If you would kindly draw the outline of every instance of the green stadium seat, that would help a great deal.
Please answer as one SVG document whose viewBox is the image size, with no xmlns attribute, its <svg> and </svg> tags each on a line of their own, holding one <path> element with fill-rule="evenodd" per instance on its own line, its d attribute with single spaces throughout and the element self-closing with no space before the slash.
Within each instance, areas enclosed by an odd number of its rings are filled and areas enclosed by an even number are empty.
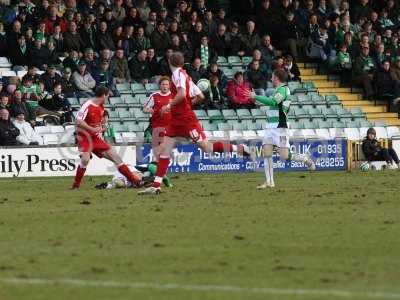
<svg viewBox="0 0 400 300">
<path fill-rule="evenodd" d="M 118 113 L 121 120 L 121 121 L 125 122 L 126 121 L 134 121 L 135 119 L 134 115 L 133 117 L 130 111 L 126 110 L 119 110 Z"/>
<path fill-rule="evenodd" d="M 232 125 L 233 130 L 247 130 L 247 125 L 244 123 L 237 123 Z"/>
<path fill-rule="evenodd" d="M 246 124 L 247 130 L 261 130 L 263 129 L 260 123 L 254 122 L 248 122 L 243 124 Z"/>
<path fill-rule="evenodd" d="M 311 100 L 311 96 L 306 94 L 298 94 L 297 97 L 298 103 L 301 105 L 310 105 L 314 103 Z"/>
<path fill-rule="evenodd" d="M 230 66 L 234 67 L 235 66 L 240 66 L 242 65 L 242 61 L 240 57 L 238 56 L 229 56 L 228 58 L 228 62 Z"/>
<path fill-rule="evenodd" d="M 224 120 L 224 118 L 220 110 L 208 110 L 207 113 L 209 117 L 210 121 L 223 120 Z"/>
<path fill-rule="evenodd" d="M 309 107 L 307 108 L 309 115 L 313 118 L 323 118 L 324 115 L 322 114 L 321 110 L 317 107 Z"/>
<path fill-rule="evenodd" d="M 308 118 L 310 117 L 308 113 L 305 109 L 301 107 L 297 107 L 294 112 L 296 117 L 299 118 Z"/>
<path fill-rule="evenodd" d="M 143 127 L 141 125 L 134 123 L 128 123 L 127 126 L 130 132 L 143 132 Z"/>
<path fill-rule="evenodd" d="M 264 119 L 264 120 L 266 119 L 266 115 L 265 112 L 259 109 L 251 109 L 251 114 L 254 119 Z"/>
<path fill-rule="evenodd" d="M 260 130 L 265 128 L 267 123 L 265 118 L 264 120 L 261 119 L 257 119 L 255 123 L 257 124 L 257 127 L 258 125 L 260 129 L 257 130 Z"/>
<path fill-rule="evenodd" d="M 66 99 L 68 100 L 68 101 L 71 105 L 71 106 L 75 107 L 80 106 L 79 100 L 75 97 L 70 97 Z"/>
<path fill-rule="evenodd" d="M 129 94 L 131 93 L 131 89 L 129 83 L 123 83 L 121 84 L 116 84 L 116 88 L 119 93 L 122 94 Z"/>
<path fill-rule="evenodd" d="M 311 100 L 314 105 L 322 105 L 326 104 L 326 100 L 325 100 L 324 96 L 317 94 L 312 94 L 311 96 Z"/>
<path fill-rule="evenodd" d="M 215 124 L 210 123 L 206 122 L 204 122 L 203 124 L 202 122 L 203 128 L 206 131 L 216 131 L 218 130 L 218 126 Z"/>
<path fill-rule="evenodd" d="M 314 124 L 316 125 L 315 128 L 325 129 L 326 128 L 330 128 L 331 126 L 331 122 L 328 120 L 319 119 L 315 119 L 314 121 L 313 119 Z"/>
<path fill-rule="evenodd" d="M 237 116 L 238 116 L 240 120 L 246 120 L 254 118 L 252 116 L 252 115 L 248 109 L 238 109 L 236 110 Z"/>
<path fill-rule="evenodd" d="M 79 102 L 81 106 L 82 105 L 90 98 L 79 98 Z"/>
<path fill-rule="evenodd" d="M 358 120 L 358 123 L 360 128 L 363 127 L 368 128 L 372 127 L 373 124 L 369 121 L 365 119 L 360 119 L 362 120 Z"/>
<path fill-rule="evenodd" d="M 132 92 L 136 95 L 137 94 L 146 94 L 147 91 L 146 90 L 143 84 L 139 83 L 133 83 L 131 84 L 131 88 Z"/>
<path fill-rule="evenodd" d="M 253 58 L 252 56 L 243 56 L 242 59 L 242 64 L 243 66 L 247 66 L 248 65 L 252 62 Z"/>
<path fill-rule="evenodd" d="M 305 81 L 307 82 L 303 82 L 302 85 L 303 89 L 304 89 L 308 92 L 317 92 L 317 89 L 314 83 L 315 82 L 309 81 Z"/>
<path fill-rule="evenodd" d="M 359 127 L 359 122 L 351 120 L 347 120 L 343 122 L 342 120 L 342 122 L 345 124 L 346 128 L 359 128 L 360 126 Z"/>
<path fill-rule="evenodd" d="M 119 115 L 117 111 L 110 110 L 109 112 L 108 110 L 109 116 L 109 120 L 112 121 L 119 121 Z"/>
<path fill-rule="evenodd" d="M 332 122 L 332 128 L 346 128 L 346 126 L 343 122 L 335 120 L 333 121 Z"/>
<path fill-rule="evenodd" d="M 149 83 L 145 85 L 145 90 L 146 88 L 147 93 L 152 93 L 159 90 L 159 85 L 155 83 Z"/>
<path fill-rule="evenodd" d="M 234 74 L 238 72 L 240 72 L 244 73 L 246 70 L 246 69 L 240 66 L 241 67 L 233 67 L 232 70 Z"/>
<path fill-rule="evenodd" d="M 328 105 L 342 104 L 341 103 L 341 102 L 336 95 L 327 95 L 326 94 L 325 99 Z"/>
<path fill-rule="evenodd" d="M 305 129 L 313 129 L 315 128 L 315 124 L 311 121 L 306 119 L 304 120 L 300 120 L 301 124 L 302 122 L 302 127 Z"/>
<path fill-rule="evenodd" d="M 355 108 L 351 108 L 350 112 L 353 118 L 363 118 L 365 117 L 364 113 L 360 107 L 353 107 Z"/>
<path fill-rule="evenodd" d="M 228 59 L 227 61 L 226 57 L 220 56 L 218 56 L 217 63 L 220 67 L 225 67 L 229 66 Z"/>
<path fill-rule="evenodd" d="M 142 109 L 138 108 L 132 108 L 134 109 L 129 109 L 129 110 L 134 117 L 135 115 L 136 120 L 141 121 L 148 121 L 150 117 L 150 115 L 143 112 Z"/>
<path fill-rule="evenodd" d="M 339 118 L 350 118 L 352 117 L 352 113 L 346 109 L 341 106 L 336 106 L 338 107 L 334 107 L 334 109 L 336 112 Z"/>
<path fill-rule="evenodd" d="M 128 131 L 128 127 L 124 124 L 120 124 L 119 122 L 119 124 L 115 123 L 114 125 L 113 123 L 113 128 L 115 132 L 126 132 Z"/>
<path fill-rule="evenodd" d="M 126 105 L 121 97 L 110 97 L 109 99 L 109 103 L 114 107 L 125 107 L 128 105 Z"/>
<path fill-rule="evenodd" d="M 131 95 L 121 95 L 121 97 L 126 105 L 129 107 L 137 107 L 141 105 L 137 98 Z"/>
<path fill-rule="evenodd" d="M 235 74 L 235 70 L 227 68 L 222 70 L 224 71 L 223 72 L 227 78 L 231 79 L 233 78 Z"/>
<path fill-rule="evenodd" d="M 236 113 L 233 109 L 223 109 L 222 112 L 222 114 L 225 120 L 237 120 L 238 118 L 238 117 Z"/>
<path fill-rule="evenodd" d="M 375 120 L 377 121 L 373 121 L 374 128 L 375 127 L 387 127 L 387 125 L 385 121 L 381 120 Z M 365 126 L 360 126 L 363 127 Z"/>
<path fill-rule="evenodd" d="M 209 116 L 207 114 L 205 110 L 194 110 L 194 111 L 196 115 L 199 120 L 209 120 Z"/>
<path fill-rule="evenodd" d="M 322 106 L 321 111 L 325 118 L 338 118 L 337 112 L 331 108 L 327 107 L 323 107 Z"/>
<path fill-rule="evenodd" d="M 290 95 L 289 98 L 291 102 L 291 105 L 298 105 L 299 103 L 299 102 L 296 95 Z"/>
<path fill-rule="evenodd" d="M 217 125 L 218 129 L 218 130 L 223 131 L 227 131 L 232 130 L 232 125 L 227 123 L 220 123 Z"/>
<path fill-rule="evenodd" d="M 299 121 L 295 122 L 290 122 L 290 128 L 293 129 L 304 129 L 303 123 Z"/>
</svg>

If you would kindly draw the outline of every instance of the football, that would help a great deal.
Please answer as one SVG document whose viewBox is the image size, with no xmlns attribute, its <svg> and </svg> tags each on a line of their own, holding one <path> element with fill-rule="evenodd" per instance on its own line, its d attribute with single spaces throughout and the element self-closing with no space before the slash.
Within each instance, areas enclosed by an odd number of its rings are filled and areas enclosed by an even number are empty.
<svg viewBox="0 0 400 300">
<path fill-rule="evenodd" d="M 200 79 L 197 83 L 198 88 L 203 92 L 207 92 L 210 88 L 210 84 L 209 80 L 205 79 Z"/>
</svg>

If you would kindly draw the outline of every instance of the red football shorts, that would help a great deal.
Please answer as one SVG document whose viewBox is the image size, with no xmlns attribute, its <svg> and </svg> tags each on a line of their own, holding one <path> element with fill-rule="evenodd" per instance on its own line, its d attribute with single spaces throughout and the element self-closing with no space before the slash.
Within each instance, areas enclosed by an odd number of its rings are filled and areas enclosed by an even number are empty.
<svg viewBox="0 0 400 300">
<path fill-rule="evenodd" d="M 92 153 L 101 158 L 103 157 L 103 153 L 111 149 L 110 145 L 103 140 L 103 139 L 96 136 L 87 135 L 82 134 L 78 134 L 77 137 L 77 142 L 78 148 L 80 152 L 87 152 Z"/>
<path fill-rule="evenodd" d="M 166 132 L 166 136 L 173 137 L 181 137 L 186 138 L 191 140 L 195 143 L 199 142 L 204 141 L 207 139 L 202 127 L 199 122 L 194 122 L 196 123 L 182 125 L 178 125 L 172 124 L 168 127 Z"/>
</svg>

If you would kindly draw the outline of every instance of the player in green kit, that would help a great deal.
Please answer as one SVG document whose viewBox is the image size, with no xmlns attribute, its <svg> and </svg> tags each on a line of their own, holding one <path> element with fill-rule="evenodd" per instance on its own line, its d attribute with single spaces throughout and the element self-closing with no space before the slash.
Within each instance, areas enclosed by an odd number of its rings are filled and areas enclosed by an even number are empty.
<svg viewBox="0 0 400 300">
<path fill-rule="evenodd" d="M 252 91 L 248 91 L 247 95 L 259 104 L 269 106 L 267 113 L 267 122 L 264 135 L 263 142 L 264 170 L 265 168 L 266 182 L 256 188 L 263 189 L 275 186 L 273 174 L 273 159 L 272 159 L 274 147 L 278 147 L 281 160 L 288 160 L 302 162 L 311 170 L 315 170 L 315 164 L 307 154 L 298 154 L 290 152 L 289 140 L 288 123 L 287 117 L 291 103 L 290 98 L 290 91 L 286 83 L 288 78 L 287 72 L 281 69 L 276 69 L 272 75 L 272 82 L 275 89 L 273 95 L 269 97 L 263 96 L 258 96 Z"/>
</svg>

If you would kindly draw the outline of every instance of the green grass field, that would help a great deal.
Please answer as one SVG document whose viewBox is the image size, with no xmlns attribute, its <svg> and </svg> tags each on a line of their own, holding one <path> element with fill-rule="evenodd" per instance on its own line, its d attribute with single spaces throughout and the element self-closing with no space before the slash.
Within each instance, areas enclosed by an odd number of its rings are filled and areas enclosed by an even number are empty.
<svg viewBox="0 0 400 300">
<path fill-rule="evenodd" d="M 175 187 L 156 197 L 137 196 L 135 190 L 96 191 L 93 186 L 105 178 L 86 178 L 82 190 L 70 191 L 71 178 L 31 179 L 0 179 L 0 300 L 75 299 L 143 299 L 206 300 L 269 299 L 283 300 L 296 299 L 400 299 L 400 222 L 399 185 L 400 171 L 359 173 L 330 172 L 314 173 L 281 173 L 276 175 L 276 189 L 258 192 L 254 187 L 262 181 L 262 174 L 182 175 L 173 179 Z"/>
</svg>

